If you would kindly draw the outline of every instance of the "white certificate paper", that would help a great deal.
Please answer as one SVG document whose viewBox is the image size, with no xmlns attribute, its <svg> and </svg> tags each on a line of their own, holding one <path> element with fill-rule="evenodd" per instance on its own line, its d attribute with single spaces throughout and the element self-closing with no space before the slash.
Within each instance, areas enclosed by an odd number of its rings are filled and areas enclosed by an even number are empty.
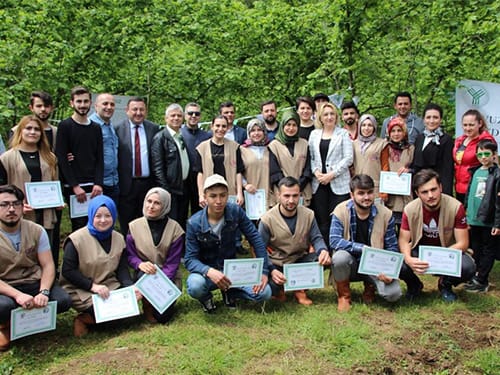
<svg viewBox="0 0 500 375">
<path fill-rule="evenodd" d="M 399 274 L 403 263 L 404 257 L 402 254 L 389 251 L 365 246 L 362 253 L 357 273 L 378 276 L 379 274 L 383 274 L 388 277 L 395 279 L 399 279 Z"/>
<path fill-rule="evenodd" d="M 459 250 L 441 247 L 427 246 L 419 246 L 419 259 L 429 263 L 429 268 L 424 273 L 450 276 L 461 277 L 462 250 Z"/>
<path fill-rule="evenodd" d="M 283 271 L 286 281 L 284 288 L 285 291 L 290 291 L 306 289 L 316 289 L 324 287 L 324 282 L 323 267 L 317 262 L 284 264 Z"/>
<path fill-rule="evenodd" d="M 264 259 L 262 258 L 249 258 L 247 259 L 228 259 L 224 260 L 224 266 L 223 273 L 231 282 L 231 287 L 252 286 L 257 285 L 261 283 L 262 274 Z"/>
<path fill-rule="evenodd" d="M 11 340 L 15 340 L 27 336 L 56 329 L 56 319 L 57 301 L 50 301 L 46 307 L 27 310 L 20 308 L 15 309 L 11 311 L 11 332 L 10 336 Z"/>
<path fill-rule="evenodd" d="M 237 195 L 229 195 L 228 198 L 228 203 L 238 204 L 237 203 Z"/>
<path fill-rule="evenodd" d="M 62 196 L 61 186 L 59 181 L 48 181 L 44 182 L 37 182 L 25 183 L 26 197 L 29 205 L 35 209 L 52 208 L 56 207 L 60 207 L 64 205 L 63 197 Z"/>
<path fill-rule="evenodd" d="M 98 323 L 134 316 L 139 315 L 139 310 L 133 286 L 124 288 L 115 290 L 110 292 L 110 296 L 106 300 L 102 299 L 99 295 L 95 294 L 92 297 L 93 304 L 96 322 Z"/>
<path fill-rule="evenodd" d="M 70 195 L 70 218 L 74 218 L 83 217 L 88 215 L 88 207 L 90 200 L 91 193 L 86 193 L 86 197 L 87 197 L 86 201 L 82 203 L 78 202 L 76 198 L 76 195 Z"/>
<path fill-rule="evenodd" d="M 135 285 L 141 293 L 154 307 L 158 312 L 162 313 L 179 298 L 182 293 L 177 287 L 163 272 L 156 264 L 156 273 L 152 275 L 145 274 L 137 281 Z"/>
<path fill-rule="evenodd" d="M 397 195 L 411 195 L 411 173 L 403 173 L 398 176 L 397 172 L 388 172 L 382 171 L 380 175 L 380 183 L 379 192 Z"/>
<path fill-rule="evenodd" d="M 253 194 L 249 193 L 246 191 L 244 192 L 245 206 L 247 216 L 252 220 L 258 220 L 266 211 L 266 194 L 265 189 L 259 189 Z"/>
</svg>

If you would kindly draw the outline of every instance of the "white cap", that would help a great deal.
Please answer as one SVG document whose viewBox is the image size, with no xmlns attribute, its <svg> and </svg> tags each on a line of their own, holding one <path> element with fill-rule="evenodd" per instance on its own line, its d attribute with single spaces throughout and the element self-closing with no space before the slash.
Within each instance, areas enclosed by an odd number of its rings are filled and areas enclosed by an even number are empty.
<svg viewBox="0 0 500 375">
<path fill-rule="evenodd" d="M 224 185 L 228 189 L 228 185 L 226 180 L 221 175 L 215 174 L 210 176 L 206 179 L 204 183 L 203 188 L 204 191 L 214 186 L 215 185 Z"/>
</svg>

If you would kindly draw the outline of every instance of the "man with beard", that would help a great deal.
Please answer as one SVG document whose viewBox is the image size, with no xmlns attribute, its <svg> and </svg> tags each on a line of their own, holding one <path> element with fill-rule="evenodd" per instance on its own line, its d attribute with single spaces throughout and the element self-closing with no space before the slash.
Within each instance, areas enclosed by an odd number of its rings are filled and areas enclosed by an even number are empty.
<svg viewBox="0 0 500 375">
<path fill-rule="evenodd" d="M 268 138 L 270 143 L 274 139 L 279 127 L 279 123 L 276 118 L 277 118 L 277 107 L 275 101 L 271 100 L 261 103 L 260 109 L 261 107 L 261 114 L 265 123 Z"/>
<path fill-rule="evenodd" d="M 43 227 L 31 221 L 22 219 L 24 194 L 19 188 L 13 185 L 0 186 L 0 352 L 9 349 L 10 339 L 10 321 L 11 311 L 19 307 L 26 309 L 45 307 L 49 301 L 57 301 L 57 312 L 60 313 L 68 310 L 71 306 L 71 298 L 55 281 L 55 268 L 50 249 L 49 239 Z"/>
<path fill-rule="evenodd" d="M 232 140 L 236 142 L 240 145 L 244 143 L 247 138 L 247 134 L 244 129 L 234 125 L 235 113 L 235 108 L 233 102 L 229 101 L 220 104 L 219 109 L 219 114 L 223 115 L 227 119 L 228 123 L 228 129 L 224 138 Z"/>
<path fill-rule="evenodd" d="M 300 192 L 299 180 L 289 176 L 281 179 L 278 184 L 278 204 L 264 214 L 261 218 L 258 230 L 268 249 L 270 261 L 270 276 L 269 283 L 276 299 L 284 302 L 286 298 L 283 286 L 286 281 L 283 271 L 284 264 L 318 262 L 324 266 L 332 264 L 330 255 L 314 216 L 314 211 L 299 204 Z M 294 291 L 295 298 L 299 304 L 309 305 L 313 303 L 307 296 L 305 290 Z M 310 252 L 311 245 L 315 252 Z"/>
<path fill-rule="evenodd" d="M 398 246 L 392 212 L 384 206 L 374 202 L 374 181 L 370 176 L 361 174 L 353 177 L 350 183 L 350 191 L 351 199 L 341 203 L 334 209 L 330 231 L 330 246 L 334 254 L 332 258 L 332 273 L 335 281 L 338 297 L 338 310 L 342 313 L 350 310 L 351 300 L 350 281 L 364 281 L 364 289 L 362 299 L 367 305 L 375 301 L 375 291 L 388 302 L 396 302 L 401 296 L 399 281 L 388 277 L 383 274 L 376 276 L 366 275 L 358 273 L 359 262 L 364 248 L 366 246 L 398 252 Z"/>
<path fill-rule="evenodd" d="M 409 142 L 410 144 L 414 144 L 416 139 L 419 134 L 423 133 L 424 129 L 424 125 L 423 120 L 411 111 L 412 107 L 412 98 L 410 93 L 406 92 L 400 92 L 396 94 L 394 101 L 394 109 L 396 110 L 396 114 L 385 119 L 382 126 L 381 131 L 381 138 L 386 138 L 387 127 L 390 120 L 396 117 L 402 118 L 405 122 L 408 134 Z"/>
<path fill-rule="evenodd" d="M 87 116 L 91 105 L 91 94 L 85 87 L 77 86 L 71 90 L 70 106 L 74 109 L 72 116 L 60 122 L 57 134 L 56 149 L 61 180 L 64 185 L 63 193 L 71 211 L 71 201 L 70 196 L 74 195 L 77 201 L 81 203 L 87 201 L 86 193 L 90 193 L 90 198 L 102 194 L 104 161 L 103 160 L 103 145 L 102 132 L 99 125 L 89 120 Z M 73 232 L 87 224 L 87 216 L 75 218 L 71 218 Z"/>
<path fill-rule="evenodd" d="M 462 250 L 461 277 L 439 276 L 438 286 L 442 299 L 446 302 L 454 302 L 457 298 L 451 287 L 471 280 L 475 272 L 475 264 L 471 256 L 466 253 L 469 245 L 469 236 L 464 207 L 459 201 L 452 197 L 442 193 L 442 187 L 439 175 L 433 169 L 423 169 L 414 175 L 412 179 L 412 188 L 417 197 L 404 208 L 399 236 L 399 247 L 405 261 L 399 277 L 407 283 L 407 299 L 412 300 L 420 294 L 423 288 L 423 284 L 415 274 L 423 274 L 429 267 L 429 263 L 418 259 L 418 249 L 419 245 L 445 247 Z"/>
<path fill-rule="evenodd" d="M 349 102 L 344 102 L 341 106 L 342 115 L 342 119 L 344 124 L 344 128 L 348 131 L 350 139 L 354 141 L 357 139 L 358 133 L 358 123 L 360 115 L 358 108 L 354 102 L 348 101 Z"/>
</svg>

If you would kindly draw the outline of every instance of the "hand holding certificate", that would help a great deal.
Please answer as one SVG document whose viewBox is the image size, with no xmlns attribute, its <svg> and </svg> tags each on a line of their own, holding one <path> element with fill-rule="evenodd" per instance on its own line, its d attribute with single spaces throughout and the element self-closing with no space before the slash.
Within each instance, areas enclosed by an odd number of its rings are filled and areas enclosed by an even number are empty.
<svg viewBox="0 0 500 375">
<path fill-rule="evenodd" d="M 380 249 L 364 246 L 357 273 L 377 276 L 381 274 L 393 279 L 398 279 L 404 258 L 402 254 Z"/>
<path fill-rule="evenodd" d="M 385 193 L 397 195 L 411 195 L 411 173 L 403 173 L 399 176 L 397 172 L 388 172 L 382 171 L 380 174 L 380 192 Z"/>
<path fill-rule="evenodd" d="M 99 323 L 124 318 L 132 316 L 139 315 L 139 310 L 134 289 L 132 286 L 112 291 L 107 299 L 103 299 L 97 295 L 93 295 L 92 298 L 96 322 Z"/>
<path fill-rule="evenodd" d="M 29 205 L 34 209 L 38 209 L 60 207 L 64 205 L 61 189 L 60 181 L 47 181 L 45 182 L 39 182 L 25 183 L 25 188 L 27 200 Z"/>
<path fill-rule="evenodd" d="M 429 263 L 429 268 L 424 273 L 461 277 L 462 257 L 462 251 L 454 249 L 441 247 L 429 246 L 419 246 L 419 259 L 420 259 Z"/>
<path fill-rule="evenodd" d="M 231 287 L 253 286 L 261 284 L 262 273 L 264 260 L 263 258 L 250 258 L 248 259 L 225 259 L 223 273 L 231 282 Z"/>
<path fill-rule="evenodd" d="M 290 291 L 306 289 L 315 289 L 324 287 L 324 282 L 323 267 L 317 262 L 306 263 L 284 264 L 283 270 L 286 280 L 284 287 L 284 291 Z"/>
<path fill-rule="evenodd" d="M 85 202 L 81 203 L 77 201 L 76 195 L 70 195 L 70 216 L 71 218 L 75 218 L 87 216 L 88 212 L 88 207 L 91 197 L 91 193 L 86 193 L 86 198 Z"/>
<path fill-rule="evenodd" d="M 156 274 L 145 274 L 137 281 L 135 285 L 141 293 L 153 306 L 157 311 L 161 314 L 180 297 L 181 291 L 176 286 L 163 272 L 156 264 Z"/>
<path fill-rule="evenodd" d="M 248 193 L 246 190 L 244 193 L 245 205 L 247 216 L 252 220 L 258 220 L 266 211 L 266 193 L 264 189 L 258 189 L 254 194 Z"/>
<path fill-rule="evenodd" d="M 57 302 L 51 301 L 44 307 L 27 310 L 20 308 L 11 311 L 11 333 L 10 338 L 13 340 L 30 335 L 56 329 L 56 318 Z"/>
</svg>

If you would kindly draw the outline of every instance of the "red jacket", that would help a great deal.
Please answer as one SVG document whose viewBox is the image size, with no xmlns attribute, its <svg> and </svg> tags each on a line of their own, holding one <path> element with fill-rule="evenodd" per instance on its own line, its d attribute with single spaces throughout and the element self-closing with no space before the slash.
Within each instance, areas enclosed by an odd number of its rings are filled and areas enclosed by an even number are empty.
<svg viewBox="0 0 500 375">
<path fill-rule="evenodd" d="M 478 142 L 484 139 L 489 139 L 496 143 L 494 137 L 487 131 L 483 131 L 479 136 L 471 140 L 466 147 L 460 160 L 457 160 L 457 150 L 463 143 L 467 136 L 466 135 L 462 135 L 455 140 L 453 151 L 453 157 L 455 164 L 455 189 L 456 193 L 464 194 L 466 193 L 471 176 L 468 170 L 472 167 L 479 166 L 480 163 L 476 156 L 476 148 Z"/>
</svg>

